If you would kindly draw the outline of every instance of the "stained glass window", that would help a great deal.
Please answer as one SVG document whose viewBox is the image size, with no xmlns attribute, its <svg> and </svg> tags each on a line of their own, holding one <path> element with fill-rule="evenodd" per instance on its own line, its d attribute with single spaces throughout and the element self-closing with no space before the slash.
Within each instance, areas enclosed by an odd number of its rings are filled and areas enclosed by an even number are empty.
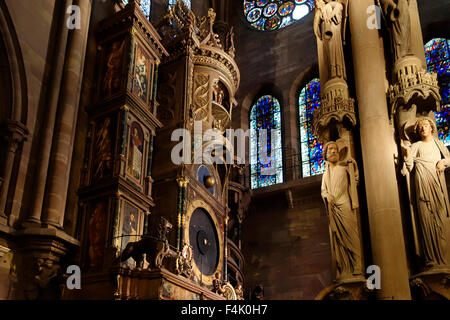
<svg viewBox="0 0 450 320">
<path fill-rule="evenodd" d="M 307 177 L 323 173 L 324 169 L 323 150 L 322 145 L 318 142 L 317 138 L 313 133 L 312 127 L 313 115 L 314 110 L 320 106 L 320 80 L 316 78 L 310 81 L 302 90 L 299 97 L 300 132 L 302 171 L 303 177 Z"/>
<path fill-rule="evenodd" d="M 436 72 L 438 75 L 438 79 L 442 99 L 441 104 L 441 112 L 436 112 L 436 118 L 439 134 L 439 138 L 448 146 L 450 146 L 449 124 L 450 118 L 449 112 L 450 108 L 450 39 L 436 38 L 428 42 L 425 47 L 426 58 L 429 72 Z"/>
<path fill-rule="evenodd" d="M 150 18 L 151 8 L 151 0 L 140 0 L 140 6 L 147 18 Z M 125 5 L 128 4 L 129 1 L 127 0 L 122 0 L 122 1 Z"/>
<path fill-rule="evenodd" d="M 283 181 L 282 146 L 281 131 L 281 111 L 280 105 L 277 99 L 269 95 L 265 95 L 258 99 L 251 109 L 250 116 L 250 154 L 251 176 L 251 188 L 254 189 L 280 183 L 284 182 Z"/>
<path fill-rule="evenodd" d="M 191 9 L 191 0 L 182 0 L 186 6 L 190 9 Z M 176 4 L 178 0 L 169 0 L 169 8 L 170 8 Z"/>
<path fill-rule="evenodd" d="M 301 19 L 310 13 L 315 7 L 315 0 L 243 0 L 244 14 L 247 20 L 253 28 L 263 31 L 271 31 L 283 28 Z"/>
</svg>

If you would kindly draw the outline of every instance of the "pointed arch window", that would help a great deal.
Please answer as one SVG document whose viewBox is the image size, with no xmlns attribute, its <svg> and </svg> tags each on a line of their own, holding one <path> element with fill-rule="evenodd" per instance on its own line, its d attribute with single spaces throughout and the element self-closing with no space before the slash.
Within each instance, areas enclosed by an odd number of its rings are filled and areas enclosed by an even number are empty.
<svg viewBox="0 0 450 320">
<path fill-rule="evenodd" d="M 284 182 L 283 181 L 282 139 L 281 136 L 281 110 L 280 105 L 277 99 L 270 95 L 265 95 L 258 99 L 251 109 L 250 116 L 250 154 L 251 176 L 251 188 L 254 189 L 268 186 Z"/>
<path fill-rule="evenodd" d="M 315 78 L 308 83 L 302 90 L 299 96 L 299 109 L 301 153 L 302 171 L 302 176 L 307 177 L 323 173 L 324 169 L 323 150 L 322 146 L 318 141 L 316 136 L 314 135 L 312 127 L 313 115 L 314 110 L 320 106 L 320 79 Z"/>
<path fill-rule="evenodd" d="M 151 10 L 151 0 L 140 0 L 140 6 L 144 13 L 148 20 L 150 18 Z M 129 0 L 122 0 L 122 2 L 126 5 L 128 4 Z"/>
<path fill-rule="evenodd" d="M 450 107 L 450 40 L 442 38 L 434 38 L 425 45 L 425 50 L 428 69 L 429 72 L 436 72 L 438 75 L 438 81 L 440 88 L 440 92 L 442 100 L 441 103 L 441 112 L 436 112 L 436 122 L 437 122 L 439 138 L 444 142 L 446 146 L 450 146 L 450 140 L 449 127 L 450 117 L 449 113 Z"/>
</svg>

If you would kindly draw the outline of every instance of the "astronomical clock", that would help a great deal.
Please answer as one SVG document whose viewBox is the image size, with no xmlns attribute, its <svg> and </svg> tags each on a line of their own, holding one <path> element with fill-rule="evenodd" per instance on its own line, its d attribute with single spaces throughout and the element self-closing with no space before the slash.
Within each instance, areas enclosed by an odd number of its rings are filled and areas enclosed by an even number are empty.
<svg viewBox="0 0 450 320">
<path fill-rule="evenodd" d="M 238 68 L 234 60 L 233 31 L 229 29 L 222 34 L 216 34 L 213 30 L 216 14 L 211 8 L 206 17 L 197 18 L 179 2 L 156 27 L 162 36 L 162 42 L 169 53 L 169 57 L 163 59 L 160 69 L 161 73 L 158 94 L 158 118 L 163 124 L 155 140 L 155 152 L 153 171 L 155 181 L 154 186 L 154 194 L 156 205 L 151 218 L 165 217 L 175 226 L 176 232 L 171 233 L 170 242 L 180 250 L 185 244 L 193 249 L 193 270 L 191 280 L 204 288 L 218 292 L 217 282 L 228 283 L 228 273 L 227 224 L 229 220 L 228 193 L 230 173 L 233 169 L 233 165 L 207 161 L 204 156 L 212 154 L 216 159 L 226 156 L 230 144 L 225 137 L 225 130 L 231 128 L 231 119 L 233 110 L 236 106 L 234 95 L 239 86 L 240 77 Z M 180 164 L 174 158 L 174 151 L 181 142 L 185 144 L 181 153 L 183 160 Z M 178 129 L 186 130 L 182 139 L 173 142 L 173 134 Z M 205 131 L 214 129 L 215 136 L 212 140 L 205 137 Z"/>
<path fill-rule="evenodd" d="M 96 29 L 98 47 L 96 80 L 92 105 L 86 109 L 90 122 L 86 146 L 82 184 L 78 192 L 81 211 L 80 234 L 82 241 L 80 256 L 83 271 L 82 288 L 76 298 L 89 299 L 180 299 L 187 300 L 236 298 L 234 287 L 243 286 L 242 263 L 229 259 L 228 236 L 230 175 L 234 165 L 203 161 L 203 150 L 210 148 L 212 157 L 223 158 L 232 151 L 225 137 L 225 130 L 231 127 L 232 112 L 236 105 L 234 95 L 239 86 L 239 71 L 234 60 L 233 32 L 229 28 L 219 35 L 213 31 L 216 13 L 211 9 L 206 17 L 198 18 L 180 1 L 169 9 L 163 19 L 154 27 L 145 16 L 136 1 L 129 1 L 127 5 L 121 7 L 115 15 L 101 22 Z M 183 162 L 174 161 L 173 150 L 180 142 L 172 137 L 177 130 L 182 130 L 183 141 L 189 146 L 181 151 Z M 214 129 L 215 139 L 206 139 L 203 134 L 207 129 Z M 243 260 L 237 245 L 230 243 L 236 256 Z M 232 266 L 232 272 L 228 273 L 228 265 Z M 201 150 L 199 158 L 195 150 Z"/>
</svg>

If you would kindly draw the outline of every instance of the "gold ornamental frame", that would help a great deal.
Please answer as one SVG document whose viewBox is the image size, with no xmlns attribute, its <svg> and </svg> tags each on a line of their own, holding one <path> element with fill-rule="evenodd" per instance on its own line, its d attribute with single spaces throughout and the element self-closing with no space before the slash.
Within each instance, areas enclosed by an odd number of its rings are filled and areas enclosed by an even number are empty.
<svg viewBox="0 0 450 320">
<path fill-rule="evenodd" d="M 196 277 L 204 284 L 209 285 L 213 285 L 214 274 L 219 271 L 221 274 L 223 268 L 224 248 L 223 237 L 218 220 L 214 213 L 212 207 L 202 200 L 196 200 L 189 204 L 186 215 L 186 220 L 184 224 L 184 238 L 189 245 L 191 245 L 189 235 L 189 227 L 190 220 L 194 211 L 199 208 L 205 209 L 213 221 L 215 226 L 218 238 L 219 244 L 219 260 L 216 269 L 211 276 L 207 276 L 202 274 L 194 259 L 193 262 L 193 271 Z"/>
</svg>

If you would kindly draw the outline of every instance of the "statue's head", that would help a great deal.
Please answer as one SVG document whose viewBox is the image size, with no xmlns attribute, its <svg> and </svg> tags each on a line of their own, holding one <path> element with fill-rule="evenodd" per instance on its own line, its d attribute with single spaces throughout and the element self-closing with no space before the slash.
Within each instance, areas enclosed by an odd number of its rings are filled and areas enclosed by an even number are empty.
<svg viewBox="0 0 450 320">
<path fill-rule="evenodd" d="M 337 163 L 339 160 L 339 148 L 337 143 L 333 141 L 327 143 L 324 148 L 324 157 L 326 161 L 333 163 Z"/>
<path fill-rule="evenodd" d="M 415 126 L 414 130 L 417 136 L 418 136 L 422 139 L 425 139 L 431 136 L 438 131 L 437 130 L 435 123 L 431 119 L 427 117 L 424 117 L 417 120 Z"/>
</svg>

